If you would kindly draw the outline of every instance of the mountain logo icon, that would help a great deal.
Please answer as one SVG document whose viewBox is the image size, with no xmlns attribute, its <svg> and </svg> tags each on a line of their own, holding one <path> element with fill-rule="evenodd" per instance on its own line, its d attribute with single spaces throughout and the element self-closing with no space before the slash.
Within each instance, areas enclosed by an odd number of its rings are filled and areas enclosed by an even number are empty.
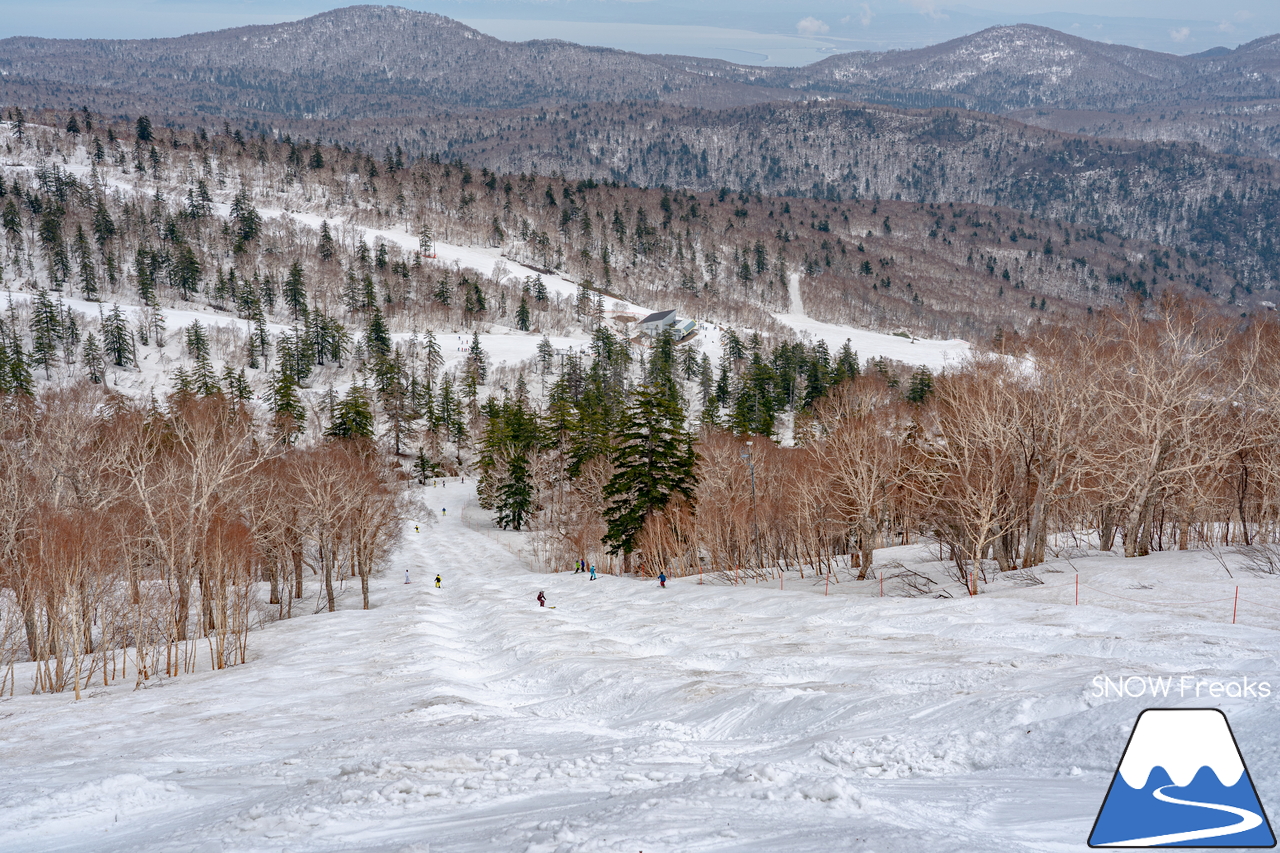
<svg viewBox="0 0 1280 853">
<path fill-rule="evenodd" d="M 1275 848 L 1276 840 L 1225 715 L 1218 709 L 1149 709 L 1140 713 L 1087 843 L 1092 848 L 1188 847 Z"/>
</svg>

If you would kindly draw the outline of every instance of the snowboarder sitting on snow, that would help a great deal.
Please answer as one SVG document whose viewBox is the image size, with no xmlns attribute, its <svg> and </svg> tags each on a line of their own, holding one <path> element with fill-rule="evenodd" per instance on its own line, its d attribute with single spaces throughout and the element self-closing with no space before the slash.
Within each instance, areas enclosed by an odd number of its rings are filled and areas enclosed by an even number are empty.
<svg viewBox="0 0 1280 853">
<path fill-rule="evenodd" d="M 439 573 L 435 578 L 435 588 L 441 588 L 442 577 Z"/>
<path fill-rule="evenodd" d="M 660 587 L 665 588 L 667 578 L 665 573 L 660 572 L 658 578 L 660 585 Z"/>
<path fill-rule="evenodd" d="M 545 603 L 546 599 L 543 591 L 539 591 L 537 597 L 540 607 L 546 607 Z"/>
<path fill-rule="evenodd" d="M 596 578 L 596 569 L 594 565 L 590 565 L 590 575 L 589 580 L 594 581 Z"/>
</svg>

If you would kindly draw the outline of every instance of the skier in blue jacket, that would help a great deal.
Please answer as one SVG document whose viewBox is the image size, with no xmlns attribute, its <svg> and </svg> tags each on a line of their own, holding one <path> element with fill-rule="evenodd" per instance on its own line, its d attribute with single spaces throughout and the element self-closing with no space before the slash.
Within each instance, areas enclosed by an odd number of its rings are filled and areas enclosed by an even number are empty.
<svg viewBox="0 0 1280 853">
<path fill-rule="evenodd" d="M 658 579 L 661 587 L 664 588 L 667 580 L 665 573 L 660 573 Z"/>
<path fill-rule="evenodd" d="M 594 581 L 596 578 L 596 569 L 594 565 L 590 565 L 590 575 L 589 580 Z"/>
</svg>

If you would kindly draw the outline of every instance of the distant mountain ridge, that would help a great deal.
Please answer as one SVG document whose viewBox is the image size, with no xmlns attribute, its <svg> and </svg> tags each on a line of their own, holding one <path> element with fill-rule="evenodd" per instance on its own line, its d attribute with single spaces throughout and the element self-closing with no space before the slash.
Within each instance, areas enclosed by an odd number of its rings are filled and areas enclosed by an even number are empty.
<svg viewBox="0 0 1280 853">
<path fill-rule="evenodd" d="M 1215 56 L 1178 56 L 1121 45 L 1103 44 L 1038 26 L 1021 24 L 993 28 L 934 46 L 908 51 L 839 54 L 802 69 L 785 69 L 752 77 L 761 82 L 857 96 L 919 92 L 945 93 L 960 100 L 967 108 L 995 112 L 1047 105 L 1065 109 L 1114 110 L 1175 98 L 1188 100 L 1280 97 L 1280 36 L 1269 36 Z"/>
<path fill-rule="evenodd" d="M 313 118 L 366 118 L 415 110 L 505 109 L 557 103 L 641 100 L 707 107 L 739 106 L 767 101 L 835 96 L 908 107 L 956 107 L 997 113 L 1037 107 L 1071 110 L 1112 111 L 1172 102 L 1235 102 L 1280 99 L 1280 35 L 1262 38 L 1231 51 L 1186 57 L 1091 41 L 1039 26 L 1023 24 L 996 27 L 918 50 L 844 53 L 803 68 L 765 68 L 694 57 L 650 56 L 559 41 L 504 42 L 444 16 L 394 6 L 349 6 L 293 22 L 147 40 L 54 40 L 18 37 L 0 40 L 0 76 L 186 99 L 207 111 L 250 110 Z"/>
<path fill-rule="evenodd" d="M 729 80 L 711 80 L 636 54 L 557 41 L 503 42 L 446 17 L 389 6 L 352 6 L 284 24 L 246 27 L 167 39 L 135 40 L 62 40 L 11 38 L 0 41 L 0 74 L 15 80 L 45 80 L 67 85 L 183 100 L 203 111 L 228 114 L 249 110 L 301 118 L 354 119 L 463 108 L 503 109 L 545 103 L 633 100 L 666 100 L 712 107 L 788 96 Z"/>
</svg>

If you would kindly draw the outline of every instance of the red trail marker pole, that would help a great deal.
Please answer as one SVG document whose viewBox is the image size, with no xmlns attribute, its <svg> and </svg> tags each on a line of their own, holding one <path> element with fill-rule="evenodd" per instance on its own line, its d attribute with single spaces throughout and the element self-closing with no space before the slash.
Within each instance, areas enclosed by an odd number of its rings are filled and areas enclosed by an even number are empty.
<svg viewBox="0 0 1280 853">
<path fill-rule="evenodd" d="M 1232 625 L 1236 624 L 1238 608 L 1239 590 L 1238 584 L 1235 588 L 1235 593 L 1233 607 L 1233 612 Z"/>
</svg>

